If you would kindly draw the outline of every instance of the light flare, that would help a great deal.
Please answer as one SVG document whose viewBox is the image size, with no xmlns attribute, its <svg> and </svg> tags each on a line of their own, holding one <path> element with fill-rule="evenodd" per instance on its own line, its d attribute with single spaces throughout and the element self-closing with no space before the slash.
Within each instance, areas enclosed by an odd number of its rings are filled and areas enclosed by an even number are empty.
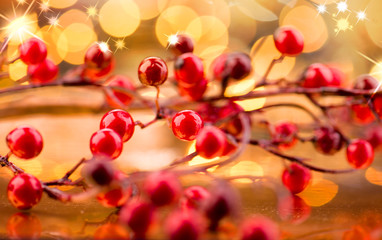
<svg viewBox="0 0 382 240">
<path fill-rule="evenodd" d="M 88 18 L 93 18 L 97 16 L 98 14 L 97 4 L 93 6 L 85 7 L 87 15 L 88 15 Z"/>
<path fill-rule="evenodd" d="M 349 11 L 347 1 L 342 1 L 338 3 L 337 5 L 338 13 L 336 14 L 342 13 L 348 11 Z"/>
<path fill-rule="evenodd" d="M 357 23 L 360 21 L 368 20 L 367 19 L 366 14 L 366 10 L 362 11 L 357 12 L 357 20 L 358 18 Z"/>
<path fill-rule="evenodd" d="M 125 42 L 125 39 L 116 39 L 118 40 L 113 40 L 114 42 L 115 49 L 114 53 L 118 51 L 119 50 L 127 49 Z"/>
</svg>

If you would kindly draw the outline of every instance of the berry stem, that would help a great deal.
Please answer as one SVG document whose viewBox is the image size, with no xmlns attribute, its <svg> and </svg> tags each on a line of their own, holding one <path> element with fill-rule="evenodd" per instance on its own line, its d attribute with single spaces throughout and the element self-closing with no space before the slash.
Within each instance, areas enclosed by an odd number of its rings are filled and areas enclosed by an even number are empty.
<svg viewBox="0 0 382 240">
<path fill-rule="evenodd" d="M 255 88 L 266 85 L 267 83 L 267 79 L 271 71 L 275 65 L 275 64 L 280 63 L 282 62 L 285 57 L 286 56 L 282 55 L 278 58 L 274 58 L 271 62 L 266 71 L 260 82 L 257 85 L 256 82 L 254 88 Z"/>
<path fill-rule="evenodd" d="M 84 158 L 82 158 L 78 163 L 61 178 L 59 179 L 43 183 L 44 185 L 49 186 L 55 185 L 58 186 L 68 185 L 73 186 L 86 186 L 85 182 L 82 180 L 84 180 L 82 177 L 78 179 L 75 181 L 70 180 L 69 177 L 84 163 L 88 161 Z"/>
</svg>

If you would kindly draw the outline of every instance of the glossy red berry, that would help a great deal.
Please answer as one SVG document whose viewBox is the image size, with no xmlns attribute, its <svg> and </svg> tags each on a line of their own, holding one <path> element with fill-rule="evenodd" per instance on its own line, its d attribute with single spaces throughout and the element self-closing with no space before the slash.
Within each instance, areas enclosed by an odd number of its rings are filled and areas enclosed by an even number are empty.
<svg viewBox="0 0 382 240">
<path fill-rule="evenodd" d="M 184 190 L 183 195 L 180 202 L 181 207 L 183 210 L 198 209 L 199 209 L 210 196 L 211 195 L 207 189 L 201 186 L 195 186 L 197 185 L 189 187 L 188 188 Z"/>
<path fill-rule="evenodd" d="M 33 65 L 29 65 L 27 71 L 28 71 L 28 75 L 30 78 L 30 82 L 34 84 L 42 84 L 51 82 L 57 78 L 58 72 L 59 71 L 58 66 L 48 59 L 46 59 L 41 62 L 37 64 Z"/>
<path fill-rule="evenodd" d="M 31 38 L 25 41 L 19 46 L 20 58 L 24 63 L 28 65 L 32 65 L 40 63 L 46 59 L 47 55 L 47 48 L 44 42 L 36 38 Z"/>
<path fill-rule="evenodd" d="M 272 135 L 272 139 L 274 143 L 278 144 L 279 148 L 282 149 L 288 149 L 292 147 L 297 143 L 297 139 L 296 137 L 298 132 L 298 128 L 294 123 L 290 122 L 280 122 L 275 125 L 273 129 Z"/>
<path fill-rule="evenodd" d="M 345 75 L 340 69 L 335 67 L 329 66 L 329 68 L 333 76 L 333 79 L 332 86 L 336 86 L 338 87 L 342 86 L 345 81 Z"/>
<path fill-rule="evenodd" d="M 143 59 L 138 68 L 138 77 L 142 84 L 152 86 L 158 86 L 162 84 L 166 81 L 168 74 L 168 69 L 166 64 L 165 61 L 158 57 L 149 57 L 147 58 Z"/>
<path fill-rule="evenodd" d="M 194 49 L 194 43 L 192 39 L 192 38 L 187 35 L 182 34 L 178 34 L 177 36 L 176 34 L 176 42 L 173 44 L 169 43 L 169 49 L 176 55 L 180 55 L 184 53 L 192 53 Z"/>
<path fill-rule="evenodd" d="M 340 134 L 332 128 L 328 127 L 323 127 L 316 129 L 314 132 L 315 138 L 314 145 L 317 151 L 318 151 L 323 154 L 330 155 L 332 155 L 338 152 L 342 147 L 344 142 Z"/>
<path fill-rule="evenodd" d="M 235 152 L 236 152 L 238 147 L 238 143 L 234 136 L 230 135 L 226 135 L 226 137 L 227 143 L 222 155 L 223 156 L 229 156 Z"/>
<path fill-rule="evenodd" d="M 231 78 L 236 80 L 240 80 L 246 77 L 251 73 L 252 69 L 251 58 L 247 54 L 238 52 L 223 54 L 216 58 L 212 64 L 213 68 L 214 78 L 220 80 L 227 78 Z"/>
<path fill-rule="evenodd" d="M 43 146 L 43 140 L 41 134 L 35 129 L 31 127 L 27 126 L 19 126 L 13 130 L 7 135 L 6 140 L 8 146 L 12 153 L 16 156 L 23 159 L 30 159 L 35 157 L 39 155 L 42 150 Z"/>
<path fill-rule="evenodd" d="M 6 226 L 8 238 L 13 239 L 40 239 L 42 228 L 41 223 L 38 217 L 34 215 L 27 212 L 20 212 L 13 214 L 9 219 Z"/>
<path fill-rule="evenodd" d="M 117 240 L 128 240 L 130 239 L 130 235 L 127 229 L 122 226 L 122 225 L 115 223 L 105 223 L 97 228 L 94 233 L 94 237 L 93 239 L 99 240 L 103 239 L 104 240 L 108 240 L 112 239 Z"/>
<path fill-rule="evenodd" d="M 100 125 L 100 129 L 104 129 L 105 128 L 114 130 L 121 138 L 123 142 L 125 142 L 129 140 L 132 136 L 134 132 L 135 128 L 135 124 L 133 119 L 129 113 L 123 110 L 119 109 L 115 109 L 110 111 L 105 114 L 101 120 Z"/>
<path fill-rule="evenodd" d="M 90 148 L 93 155 L 102 156 L 110 158 L 111 160 L 115 159 L 121 154 L 123 146 L 122 143 L 123 143 L 121 137 L 113 130 L 106 128 L 99 130 L 92 135 L 90 141 Z"/>
<path fill-rule="evenodd" d="M 297 225 L 302 223 L 308 219 L 310 215 L 311 212 L 311 208 L 308 204 L 307 205 L 303 199 L 296 195 L 288 195 L 287 197 L 283 198 L 280 199 L 278 206 L 278 212 L 280 217 L 283 221 L 287 221 L 293 224 Z"/>
<path fill-rule="evenodd" d="M 356 169 L 362 169 L 366 168 L 371 165 L 374 159 L 374 152 L 373 148 L 370 143 L 364 140 L 360 139 L 355 139 L 357 140 L 354 140 L 348 145 L 347 150 L 347 160 L 352 167 Z"/>
<path fill-rule="evenodd" d="M 311 175 L 310 170 L 298 164 L 294 163 L 292 163 L 289 167 L 285 169 L 282 175 L 282 181 L 284 185 L 291 193 L 296 194 L 302 192 L 308 185 L 311 179 Z"/>
<path fill-rule="evenodd" d="M 82 173 L 87 180 L 92 183 L 101 186 L 110 186 L 115 180 L 116 172 L 110 162 L 102 159 L 96 159 L 98 160 L 93 160 L 88 162 L 84 167 L 82 170 Z"/>
<path fill-rule="evenodd" d="M 223 125 L 222 123 L 222 128 L 227 132 L 234 136 L 239 136 L 242 134 L 243 130 L 243 125 L 241 120 L 238 116 L 238 114 L 244 112 L 244 109 L 239 105 L 234 102 L 230 101 L 226 104 L 226 105 L 220 108 L 218 114 L 220 120 L 224 121 Z M 228 119 L 231 118 L 227 122 L 227 117 Z"/>
<path fill-rule="evenodd" d="M 223 153 L 227 143 L 226 137 L 224 132 L 220 129 L 214 126 L 205 126 L 199 133 L 196 138 L 196 150 L 200 156 L 205 157 L 203 158 L 211 159 L 217 157 L 222 156 Z"/>
<path fill-rule="evenodd" d="M 116 89 L 112 89 L 112 96 L 107 95 L 106 98 L 107 103 L 112 107 L 119 108 L 127 106 L 132 102 L 133 98 L 131 95 L 120 90 Z M 132 91 L 136 91 L 131 79 L 130 79 L 122 75 L 117 75 L 110 77 L 107 81 L 107 86 L 120 88 Z"/>
<path fill-rule="evenodd" d="M 149 175 L 146 179 L 144 186 L 145 190 L 151 201 L 154 205 L 159 207 L 167 205 L 172 203 L 176 201 L 180 197 L 182 188 L 181 184 L 176 175 L 170 172 L 161 171 L 163 172 L 156 172 Z"/>
<path fill-rule="evenodd" d="M 356 123 L 363 124 L 368 124 L 374 121 L 375 119 L 375 117 L 373 113 L 368 104 L 354 104 L 351 106 L 352 112 L 352 116 Z"/>
<path fill-rule="evenodd" d="M 203 126 L 203 121 L 199 114 L 197 112 L 190 110 L 185 110 L 178 112 L 172 119 L 172 130 L 175 136 L 181 140 L 190 141 L 195 139 L 198 133 L 199 133 Z"/>
<path fill-rule="evenodd" d="M 293 27 L 287 26 L 282 26 L 284 27 L 279 27 L 275 32 L 273 36 L 275 45 L 279 52 L 281 53 L 285 56 L 287 56 L 291 57 L 296 56 L 302 53 L 304 46 L 304 40 L 303 36 L 300 31 Z"/>
<path fill-rule="evenodd" d="M 333 86 L 333 75 L 331 71 L 328 67 L 324 65 L 319 63 L 315 63 L 315 64 L 310 65 L 305 72 L 303 78 L 303 87 L 309 88 L 313 88 L 324 87 Z"/>
<path fill-rule="evenodd" d="M 85 55 L 84 61 L 85 69 L 83 75 L 90 79 L 92 82 L 106 76 L 114 70 L 115 62 L 113 55 L 106 45 L 97 43 L 89 47 Z"/>
<path fill-rule="evenodd" d="M 376 113 L 378 114 L 379 118 L 382 118 L 382 95 L 380 94 L 378 94 L 374 96 L 373 101 L 373 106 L 375 110 Z"/>
<path fill-rule="evenodd" d="M 375 151 L 376 150 L 380 150 L 382 147 L 382 127 L 374 127 L 370 129 L 369 129 L 366 134 L 366 140 L 371 144 Z"/>
<path fill-rule="evenodd" d="M 202 99 L 203 96 L 207 89 L 208 82 L 206 78 L 203 78 L 200 80 L 194 85 L 190 87 L 184 87 L 180 85 L 178 86 L 180 95 L 185 97 L 189 99 L 191 101 L 197 101 L 201 99 Z"/>
<path fill-rule="evenodd" d="M 278 227 L 274 222 L 267 218 L 263 216 L 253 216 L 249 218 L 248 218 L 242 223 L 240 231 L 240 239 L 243 240 L 255 240 L 259 239 L 264 240 L 279 240 L 281 236 L 280 235 L 280 231 Z"/>
<path fill-rule="evenodd" d="M 36 205 L 41 200 L 43 189 L 41 184 L 39 180 L 35 177 L 29 174 L 25 173 L 21 173 L 13 177 L 10 181 L 7 188 L 7 195 L 9 200 L 13 206 L 19 209 L 24 210 L 29 209 Z"/>
<path fill-rule="evenodd" d="M 120 207 L 124 205 L 130 198 L 132 194 L 132 190 L 131 185 L 126 183 L 125 178 L 126 180 L 126 175 L 119 171 L 116 171 L 114 176 L 115 184 L 112 184 L 108 190 L 97 195 L 97 199 L 103 206 L 108 207 Z"/>
<path fill-rule="evenodd" d="M 358 77 L 357 78 L 355 81 L 354 86 L 355 89 L 368 90 L 373 90 L 377 88 L 379 84 L 378 80 L 377 80 L 373 77 L 369 75 L 365 74 Z"/>
<path fill-rule="evenodd" d="M 151 204 L 139 199 L 133 199 L 124 206 L 120 212 L 119 219 L 121 223 L 130 227 L 130 228 L 135 234 L 137 238 L 145 236 L 150 226 L 154 219 L 154 208 Z"/>
<path fill-rule="evenodd" d="M 174 65 L 175 75 L 175 77 L 178 82 L 180 86 L 188 88 L 191 87 L 196 84 L 204 78 L 204 69 L 203 64 L 201 59 L 195 55 L 191 53 L 185 53 L 176 58 Z"/>
<path fill-rule="evenodd" d="M 197 212 L 191 211 L 178 211 L 171 214 L 166 220 L 165 227 L 167 235 L 169 240 L 196 240 L 200 239 L 204 229 L 203 218 Z"/>
</svg>

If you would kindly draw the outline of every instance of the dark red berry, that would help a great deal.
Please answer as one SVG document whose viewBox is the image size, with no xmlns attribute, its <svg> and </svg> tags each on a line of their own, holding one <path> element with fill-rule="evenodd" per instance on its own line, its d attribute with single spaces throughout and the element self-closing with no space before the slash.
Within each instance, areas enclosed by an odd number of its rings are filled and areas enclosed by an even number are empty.
<svg viewBox="0 0 382 240">
<path fill-rule="evenodd" d="M 130 235 L 127 229 L 122 226 L 122 225 L 115 223 L 106 223 L 100 226 L 95 230 L 93 239 L 99 240 L 103 239 L 104 240 L 108 240 L 112 239 L 117 240 L 128 240 L 130 239 Z"/>
<path fill-rule="evenodd" d="M 151 204 L 139 199 L 133 199 L 124 206 L 120 212 L 119 219 L 122 224 L 129 226 L 131 230 L 135 233 L 136 237 L 144 237 L 149 229 L 150 226 L 154 219 L 154 208 Z"/>
<path fill-rule="evenodd" d="M 340 69 L 335 67 L 329 66 L 329 68 L 333 76 L 333 79 L 332 86 L 336 86 L 338 87 L 342 86 L 345 80 L 345 75 Z"/>
<path fill-rule="evenodd" d="M 197 112 L 190 110 L 185 110 L 178 112 L 172 119 L 172 130 L 175 136 L 180 139 L 182 140 L 189 141 L 194 140 L 201 129 L 202 129 L 203 125 L 203 121 L 199 114 Z"/>
<path fill-rule="evenodd" d="M 161 171 L 163 172 L 156 172 L 151 174 L 146 178 L 144 186 L 145 190 L 153 204 L 158 207 L 167 205 L 172 203 L 176 201 L 180 196 L 182 188 L 181 184 L 178 179 L 177 176 L 170 172 Z"/>
<path fill-rule="evenodd" d="M 126 175 L 119 171 L 115 171 L 114 175 L 114 179 L 116 183 L 111 186 L 107 191 L 100 193 L 97 195 L 97 199 L 103 206 L 108 207 L 120 207 L 124 205 L 130 198 L 132 194 L 132 190 L 131 185 L 126 183 L 125 178 L 126 180 Z"/>
<path fill-rule="evenodd" d="M 116 158 L 121 154 L 123 146 L 121 137 L 113 130 L 106 128 L 99 130 L 92 135 L 90 141 L 90 148 L 93 155 L 102 156 L 107 157 L 112 160 Z"/>
<path fill-rule="evenodd" d="M 282 181 L 284 185 L 291 193 L 296 194 L 302 192 L 308 185 L 311 179 L 311 175 L 310 170 L 298 164 L 294 163 L 293 162 L 290 166 L 285 169 L 282 175 Z"/>
<path fill-rule="evenodd" d="M 199 133 L 196 138 L 196 150 L 200 156 L 205 157 L 203 158 L 211 159 L 217 157 L 222 156 L 223 153 L 227 143 L 226 137 L 224 132 L 220 129 L 214 126 L 205 126 Z"/>
<path fill-rule="evenodd" d="M 166 220 L 165 227 L 167 235 L 169 240 L 198 240 L 201 236 L 204 229 L 203 218 L 197 212 L 191 211 L 178 211 L 171 214 Z"/>
<path fill-rule="evenodd" d="M 185 97 L 189 99 L 191 101 L 197 101 L 201 99 L 202 99 L 203 96 L 207 89 L 208 82 L 206 78 L 203 78 L 200 80 L 194 85 L 190 87 L 184 87 L 180 85 L 178 86 L 180 95 Z"/>
<path fill-rule="evenodd" d="M 23 210 L 29 209 L 36 205 L 41 200 L 43 189 L 41 184 L 39 180 L 35 177 L 29 174 L 25 173 L 21 173 L 13 177 L 8 184 L 7 193 L 8 198 L 12 205 L 17 208 Z"/>
<path fill-rule="evenodd" d="M 294 123 L 290 122 L 280 122 L 275 125 L 272 132 L 272 139 L 274 143 L 278 144 L 279 148 L 282 149 L 288 149 L 292 147 L 297 143 L 297 139 L 296 137 L 298 132 L 298 128 Z"/>
<path fill-rule="evenodd" d="M 204 121 L 204 122 L 215 123 L 218 119 L 219 121 L 219 114 L 220 108 L 208 103 L 201 103 L 198 107 L 196 111 L 198 112 Z"/>
<path fill-rule="evenodd" d="M 194 43 L 192 39 L 192 38 L 187 35 L 181 34 L 179 34 L 175 36 L 176 38 L 176 43 L 169 43 L 169 49 L 176 55 L 180 55 L 184 53 L 188 53 L 188 52 L 192 53 L 194 49 Z"/>
<path fill-rule="evenodd" d="M 34 84 L 42 84 L 51 82 L 56 79 L 59 70 L 57 65 L 56 65 L 51 61 L 48 59 L 46 59 L 41 62 L 37 64 L 28 66 L 28 75 L 30 78 L 30 82 Z"/>
<path fill-rule="evenodd" d="M 296 195 L 288 195 L 288 196 L 279 200 L 278 208 L 278 212 L 280 217 L 283 221 L 287 221 L 293 224 L 297 225 L 302 223 L 309 218 L 311 211 L 311 207 L 305 203 L 303 199 Z"/>
<path fill-rule="evenodd" d="M 360 139 L 355 139 L 357 140 L 354 140 L 348 145 L 347 150 L 347 160 L 352 167 L 356 169 L 362 169 L 366 168 L 371 165 L 374 159 L 374 152 L 373 148 L 370 143 L 364 140 Z"/>
<path fill-rule="evenodd" d="M 240 235 L 240 239 L 243 240 L 279 240 L 281 236 L 280 235 L 280 231 L 278 227 L 274 222 L 267 218 L 263 216 L 252 216 L 244 221 L 241 226 Z"/>
<path fill-rule="evenodd" d="M 152 86 L 158 86 L 162 84 L 166 81 L 168 74 L 168 69 L 166 64 L 165 61 L 160 58 L 156 57 L 148 57 L 148 58 L 143 59 L 138 68 L 138 77 L 142 84 Z"/>
<path fill-rule="evenodd" d="M 105 161 L 101 159 L 97 160 L 93 160 L 88 162 L 84 167 L 82 171 L 82 173 L 86 179 L 87 179 L 91 182 L 97 185 L 104 186 L 108 186 L 112 184 L 115 180 L 116 172 L 113 167 L 110 163 L 109 161 Z"/>
<path fill-rule="evenodd" d="M 340 134 L 332 128 L 328 127 L 323 127 L 316 129 L 314 132 L 315 138 L 314 145 L 317 151 L 318 151 L 323 154 L 330 155 L 332 155 L 338 152 L 342 147 L 344 142 Z"/>
<path fill-rule="evenodd" d="M 219 109 L 219 119 L 223 121 L 222 127 L 224 130 L 232 135 L 236 136 L 240 136 L 242 134 L 243 130 L 243 125 L 241 120 L 238 115 L 240 113 L 244 112 L 244 109 L 239 105 L 234 102 L 230 101 L 227 104 Z M 227 121 L 227 118 L 231 120 Z"/>
<path fill-rule="evenodd" d="M 122 107 L 127 106 L 132 102 L 133 98 L 132 96 L 118 89 L 112 89 L 112 96 L 107 95 L 106 98 L 107 103 L 112 107 L 118 108 Z M 130 79 L 122 75 L 116 75 L 111 77 L 106 81 L 108 82 L 107 86 L 120 88 L 132 91 L 136 91 L 131 79 Z"/>
<path fill-rule="evenodd" d="M 189 88 L 196 84 L 204 78 L 204 69 L 203 64 L 201 59 L 195 55 L 191 53 L 185 53 L 176 58 L 174 65 L 175 75 L 175 77 L 178 82 L 180 86 L 184 87 Z"/>
<path fill-rule="evenodd" d="M 373 106 L 375 110 L 375 111 L 379 117 L 380 118 L 382 118 L 382 94 L 378 94 L 373 97 Z"/>
<path fill-rule="evenodd" d="M 40 63 L 46 59 L 47 55 L 47 48 L 44 42 L 36 38 L 31 38 L 25 41 L 19 46 L 20 58 L 24 63 L 28 65 L 32 65 Z"/>
<path fill-rule="evenodd" d="M 226 137 L 227 143 L 222 155 L 223 156 L 229 156 L 235 152 L 237 152 L 236 151 L 238 147 L 238 143 L 234 136 L 230 135 L 226 135 Z"/>
<path fill-rule="evenodd" d="M 114 130 L 121 138 L 123 142 L 125 142 L 129 140 L 132 136 L 134 132 L 135 128 L 135 124 L 133 119 L 129 113 L 123 110 L 119 109 L 115 109 L 110 111 L 105 114 L 101 120 L 100 125 L 100 129 L 102 129 L 106 128 Z"/>
<path fill-rule="evenodd" d="M 275 31 L 273 36 L 275 45 L 279 52 L 281 53 L 285 56 L 289 56 L 291 57 L 296 56 L 302 53 L 304 46 L 304 40 L 303 36 L 300 31 L 293 27 L 289 26 L 282 26 L 284 27 L 280 27 Z"/>
<path fill-rule="evenodd" d="M 303 87 L 309 88 L 313 88 L 324 87 L 333 86 L 333 75 L 331 71 L 328 67 L 324 65 L 319 63 L 315 63 L 315 64 L 310 65 L 305 72 L 303 78 Z"/>
<path fill-rule="evenodd" d="M 83 75 L 88 78 L 92 81 L 94 81 L 106 76 L 114 70 L 115 62 L 112 52 L 108 48 L 108 47 L 102 44 L 96 43 L 89 47 L 85 55 L 84 64 L 85 62 L 85 69 Z"/>
<path fill-rule="evenodd" d="M 378 150 L 382 148 L 382 127 L 373 127 L 368 130 L 366 134 L 366 140 L 371 144 L 374 149 L 374 150 Z"/>
<path fill-rule="evenodd" d="M 236 80 L 240 80 L 246 77 L 251 73 L 252 69 L 251 59 L 247 54 L 239 52 L 229 53 L 220 55 L 219 57 L 215 59 L 212 65 L 213 67 L 214 78 L 218 80 L 226 79 L 227 78 L 231 78 Z"/>
<path fill-rule="evenodd" d="M 201 186 L 191 186 L 184 190 L 183 195 L 180 202 L 182 210 L 186 210 L 195 209 L 199 209 L 203 204 L 210 196 L 211 195 L 208 190 Z"/>
<path fill-rule="evenodd" d="M 379 83 L 375 78 L 369 75 L 365 74 L 358 77 L 357 78 L 355 81 L 354 87 L 355 89 L 368 90 L 373 90 L 377 88 Z"/>
<path fill-rule="evenodd" d="M 19 212 L 12 215 L 7 222 L 6 228 L 7 230 L 7 234 L 10 239 L 40 239 L 42 228 L 41 223 L 38 217 L 34 215 L 27 212 Z"/>
<path fill-rule="evenodd" d="M 39 155 L 42 150 L 43 146 L 43 140 L 41 134 L 35 129 L 31 127 L 27 126 L 19 126 L 13 130 L 7 135 L 6 140 L 8 146 L 12 153 L 16 156 L 23 159 L 30 159 L 35 157 Z"/>
</svg>

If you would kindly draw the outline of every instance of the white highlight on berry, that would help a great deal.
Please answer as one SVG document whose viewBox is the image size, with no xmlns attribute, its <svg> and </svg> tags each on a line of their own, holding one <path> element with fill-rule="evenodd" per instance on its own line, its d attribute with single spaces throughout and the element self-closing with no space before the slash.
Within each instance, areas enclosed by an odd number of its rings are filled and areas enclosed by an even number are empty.
<svg viewBox="0 0 382 240">
<path fill-rule="evenodd" d="M 97 43 L 101 51 L 105 53 L 107 52 L 111 52 L 111 51 L 107 42 L 99 42 Z"/>
<path fill-rule="evenodd" d="M 168 43 L 169 45 L 173 45 L 177 44 L 179 39 L 177 34 L 172 34 L 174 35 L 170 35 L 168 38 Z"/>
</svg>

